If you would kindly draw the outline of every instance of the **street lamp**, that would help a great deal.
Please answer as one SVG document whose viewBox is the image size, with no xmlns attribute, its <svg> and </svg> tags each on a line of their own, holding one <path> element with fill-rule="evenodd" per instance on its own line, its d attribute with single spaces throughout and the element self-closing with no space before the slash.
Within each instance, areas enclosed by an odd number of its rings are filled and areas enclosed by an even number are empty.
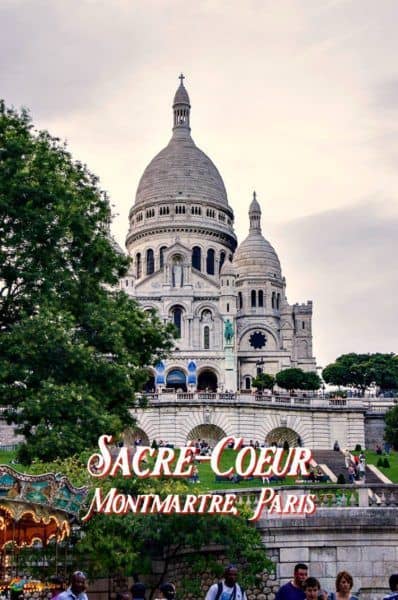
<svg viewBox="0 0 398 600">
<path fill-rule="evenodd" d="M 263 373 L 263 367 L 265 363 L 264 359 L 262 356 L 260 359 L 256 361 L 257 372 L 257 376 L 258 375 L 262 373 Z"/>
</svg>

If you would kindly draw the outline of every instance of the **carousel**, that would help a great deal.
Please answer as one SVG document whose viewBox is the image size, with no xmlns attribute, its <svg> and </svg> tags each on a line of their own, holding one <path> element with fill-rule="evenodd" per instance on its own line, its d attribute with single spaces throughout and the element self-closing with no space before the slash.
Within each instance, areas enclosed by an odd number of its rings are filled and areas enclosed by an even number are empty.
<svg viewBox="0 0 398 600">
<path fill-rule="evenodd" d="M 50 473 L 41 475 L 31 475 L 19 473 L 7 465 L 0 465 L 0 592 L 7 586 L 12 588 L 13 581 L 18 580 L 18 565 L 15 560 L 19 550 L 36 545 L 45 548 L 52 539 L 58 545 L 70 535 L 73 524 L 77 522 L 79 513 L 88 491 L 87 487 L 75 488 L 64 475 Z"/>
</svg>

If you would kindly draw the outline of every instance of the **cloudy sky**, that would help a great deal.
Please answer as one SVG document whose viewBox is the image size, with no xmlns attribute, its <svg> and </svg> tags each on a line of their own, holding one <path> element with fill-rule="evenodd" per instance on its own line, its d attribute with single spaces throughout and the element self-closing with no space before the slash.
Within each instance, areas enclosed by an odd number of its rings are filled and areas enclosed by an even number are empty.
<svg viewBox="0 0 398 600">
<path fill-rule="evenodd" d="M 314 300 L 314 351 L 322 367 L 343 352 L 398 351 L 397 284 L 398 182 L 398 43 L 398 3 L 394 0 L 151 0 L 0 0 L 0 95 L 10 104 L 29 107 L 37 125 L 68 141 L 72 153 L 98 174 L 115 208 L 114 235 L 122 246 L 127 229 L 127 217 L 140 176 L 148 162 L 169 140 L 172 125 L 171 102 L 182 70 L 192 103 L 191 127 L 196 144 L 212 158 L 223 176 L 236 220 L 236 231 L 241 241 L 248 230 L 247 208 L 254 188 L 263 208 L 263 232 L 277 250 L 287 282 L 288 299 L 291 303 Z"/>
</svg>

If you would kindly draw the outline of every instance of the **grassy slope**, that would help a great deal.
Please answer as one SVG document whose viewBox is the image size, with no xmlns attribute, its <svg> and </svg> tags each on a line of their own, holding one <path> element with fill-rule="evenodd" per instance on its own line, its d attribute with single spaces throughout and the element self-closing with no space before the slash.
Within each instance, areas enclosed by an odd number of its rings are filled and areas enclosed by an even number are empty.
<svg viewBox="0 0 398 600">
<path fill-rule="evenodd" d="M 263 485 L 261 479 L 257 478 L 250 480 L 242 480 L 238 483 L 224 480 L 217 482 L 216 477 L 210 466 L 210 461 L 205 461 L 198 464 L 200 483 L 194 487 L 202 491 L 224 489 L 241 489 L 253 487 L 259 487 Z M 391 466 L 389 468 L 377 467 L 392 481 L 398 484 L 398 452 L 391 451 L 390 455 L 388 458 Z M 19 464 L 13 464 L 15 457 L 15 451 L 4 451 L 0 450 L 0 464 L 8 464 L 18 471 L 22 472 L 30 470 Z M 223 453 L 220 465 L 220 470 L 225 470 L 234 464 L 234 459 L 236 454 L 233 450 L 227 449 Z M 368 464 L 372 464 L 376 465 L 380 457 L 373 451 L 365 451 Z M 300 476 L 296 478 L 292 477 L 287 478 L 282 482 L 271 483 L 271 485 L 293 485 Z"/>
</svg>

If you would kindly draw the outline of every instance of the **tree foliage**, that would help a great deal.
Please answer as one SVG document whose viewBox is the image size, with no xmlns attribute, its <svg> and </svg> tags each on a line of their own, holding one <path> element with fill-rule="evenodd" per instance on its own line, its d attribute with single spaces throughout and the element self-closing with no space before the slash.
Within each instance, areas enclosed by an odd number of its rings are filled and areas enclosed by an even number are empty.
<svg viewBox="0 0 398 600">
<path fill-rule="evenodd" d="M 398 389 L 398 358 L 394 353 L 386 354 L 379 353 L 369 354 L 362 354 L 350 353 L 339 356 L 335 362 L 330 364 L 324 369 L 322 374 L 325 381 L 328 383 L 340 386 L 349 386 L 364 390 L 371 384 L 374 383 L 382 390 Z"/>
<path fill-rule="evenodd" d="M 9 110 L 0 102 L 0 322 L 0 383 L 1 403 L 7 407 L 6 417 L 26 439 L 19 452 L 19 459 L 28 464 L 33 458 L 52 459 L 69 456 L 95 444 L 102 433 L 116 434 L 133 423 L 129 410 L 134 404 L 134 394 L 147 379 L 146 367 L 156 362 L 171 347 L 171 329 L 164 326 L 153 313 L 145 313 L 124 293 L 114 291 L 114 286 L 127 269 L 128 261 L 115 247 L 109 232 L 111 214 L 107 196 L 99 187 L 98 180 L 81 163 L 73 161 L 65 146 L 46 132 L 34 132 L 28 113 Z"/>
<path fill-rule="evenodd" d="M 298 390 L 315 390 L 320 389 L 321 381 L 316 372 L 305 372 L 301 369 L 297 368 L 290 368 L 281 371 L 276 374 L 275 380 L 278 386 L 289 391 Z"/>
<path fill-rule="evenodd" d="M 259 373 L 256 378 L 253 379 L 252 386 L 256 388 L 261 391 L 265 389 L 272 389 L 275 384 L 275 380 L 274 376 L 271 375 L 266 373 Z"/>
<path fill-rule="evenodd" d="M 384 438 L 387 442 L 393 446 L 395 450 L 398 450 L 398 406 L 394 406 L 386 413 L 385 418 L 385 423 Z"/>
<path fill-rule="evenodd" d="M 153 572 L 153 561 L 163 561 L 163 569 L 154 585 L 155 590 L 166 576 L 169 566 L 173 559 L 187 551 L 194 553 L 195 562 L 199 561 L 201 570 L 211 572 L 215 577 L 223 575 L 211 552 L 202 552 L 210 546 L 219 546 L 225 548 L 230 561 L 244 564 L 244 586 L 253 584 L 257 575 L 265 569 L 272 569 L 272 563 L 267 557 L 260 535 L 253 524 L 247 523 L 248 511 L 245 507 L 242 514 L 234 517 L 213 515 L 202 515 L 126 514 L 122 516 L 98 514 L 92 517 L 83 527 L 84 534 L 76 547 L 77 562 L 81 565 L 88 555 L 91 559 L 87 564 L 88 572 L 97 575 L 117 574 L 126 576 L 136 572 L 144 574 Z M 120 492 L 134 494 L 158 494 L 164 497 L 168 494 L 179 494 L 183 496 L 196 492 L 184 482 L 171 479 L 153 480 L 124 479 L 118 477 L 95 483 L 103 486 L 104 490 L 115 486 Z"/>
</svg>

